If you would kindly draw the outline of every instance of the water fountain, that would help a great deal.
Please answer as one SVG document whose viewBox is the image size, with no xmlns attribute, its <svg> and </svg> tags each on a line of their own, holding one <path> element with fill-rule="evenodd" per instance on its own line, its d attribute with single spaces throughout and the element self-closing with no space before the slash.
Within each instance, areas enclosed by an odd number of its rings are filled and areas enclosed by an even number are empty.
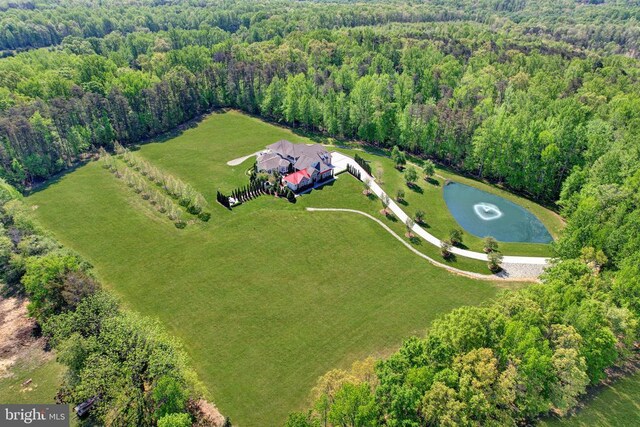
<svg viewBox="0 0 640 427">
<path fill-rule="evenodd" d="M 496 205 L 489 203 L 485 202 L 481 202 L 473 205 L 473 209 L 478 217 L 485 221 L 490 221 L 495 220 L 503 216 L 502 212 Z"/>
<path fill-rule="evenodd" d="M 511 201 L 497 195 L 483 191 L 474 187 L 451 181 L 444 188 L 444 197 L 448 208 L 452 215 L 461 227 L 469 233 L 479 237 L 491 236 L 502 242 L 516 242 L 547 243 L 551 242 L 552 238 L 545 226 L 529 211 Z"/>
</svg>

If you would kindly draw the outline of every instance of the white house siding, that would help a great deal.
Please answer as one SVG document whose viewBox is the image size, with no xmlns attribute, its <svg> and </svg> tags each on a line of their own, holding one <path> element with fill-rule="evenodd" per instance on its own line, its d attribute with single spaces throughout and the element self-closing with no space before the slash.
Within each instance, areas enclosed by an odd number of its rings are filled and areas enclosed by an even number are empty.
<svg viewBox="0 0 640 427">
<path fill-rule="evenodd" d="M 286 182 L 288 188 L 289 187 L 291 190 L 296 191 L 297 191 L 298 186 L 297 185 L 290 182 Z"/>
</svg>

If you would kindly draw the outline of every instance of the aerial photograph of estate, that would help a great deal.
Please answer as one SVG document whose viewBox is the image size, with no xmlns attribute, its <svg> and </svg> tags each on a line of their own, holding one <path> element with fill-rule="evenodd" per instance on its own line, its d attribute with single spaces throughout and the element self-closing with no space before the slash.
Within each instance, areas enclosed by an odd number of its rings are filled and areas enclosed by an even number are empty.
<svg viewBox="0 0 640 427">
<path fill-rule="evenodd" d="M 633 427 L 640 426 L 640 0 L 0 0 L 0 426 L 215 427 Z"/>
</svg>

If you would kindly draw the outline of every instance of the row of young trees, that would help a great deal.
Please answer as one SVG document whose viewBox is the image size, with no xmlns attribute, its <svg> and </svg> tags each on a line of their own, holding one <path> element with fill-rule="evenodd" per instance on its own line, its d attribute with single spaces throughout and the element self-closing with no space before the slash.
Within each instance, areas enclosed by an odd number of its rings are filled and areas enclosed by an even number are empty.
<svg viewBox="0 0 640 427">
<path fill-rule="evenodd" d="M 5 182 L 0 182 L 0 276 L 6 291 L 29 298 L 28 312 L 36 320 L 49 344 L 56 352 L 57 360 L 68 369 L 56 398 L 57 402 L 73 406 L 96 397 L 90 409 L 87 422 L 96 425 L 121 425 L 186 427 L 205 420 L 188 411 L 202 395 L 204 390 L 187 362 L 187 357 L 176 341 L 167 335 L 157 322 L 123 310 L 115 298 L 102 288 L 89 263 L 51 238 L 29 215 L 29 210 L 19 199 L 19 194 Z"/>
<path fill-rule="evenodd" d="M 356 178 L 356 179 L 361 180 L 361 172 L 350 164 L 347 164 L 347 169 L 346 167 L 347 172 Z"/>
<path fill-rule="evenodd" d="M 157 186 L 162 188 L 166 194 L 174 199 L 192 215 L 197 215 L 202 221 L 208 221 L 211 214 L 207 211 L 208 204 L 204 196 L 193 188 L 190 184 L 186 184 L 181 180 L 165 172 L 161 171 L 149 162 L 141 158 L 120 145 L 121 144 L 115 143 L 115 151 L 124 163 Z M 104 155 L 104 149 L 100 152 Z"/>
<path fill-rule="evenodd" d="M 372 175 L 371 167 L 369 163 L 357 153 L 355 153 L 354 158 L 355 161 L 367 174 Z"/>
<path fill-rule="evenodd" d="M 185 228 L 187 223 L 184 219 L 184 213 L 181 208 L 177 205 L 173 199 L 169 197 L 160 190 L 148 182 L 146 178 L 130 167 L 121 163 L 107 152 L 103 150 L 101 153 L 101 160 L 105 169 L 109 170 L 116 177 L 123 180 L 135 193 L 139 194 L 142 199 L 147 201 L 159 212 L 166 215 L 175 225 L 178 228 Z"/>
<path fill-rule="evenodd" d="M 290 203 L 295 203 L 295 193 L 288 187 L 283 185 L 278 181 L 269 185 L 264 185 L 268 182 L 260 177 L 255 177 L 248 185 L 234 190 L 232 191 L 231 195 L 238 203 L 244 203 L 266 194 L 273 195 L 277 197 L 285 197 Z"/>
</svg>

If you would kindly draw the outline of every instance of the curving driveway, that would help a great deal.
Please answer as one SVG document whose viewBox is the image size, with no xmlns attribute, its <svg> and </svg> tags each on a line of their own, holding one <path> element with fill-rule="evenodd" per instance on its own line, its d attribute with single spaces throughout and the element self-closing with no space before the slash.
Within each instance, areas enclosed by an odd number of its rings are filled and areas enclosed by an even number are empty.
<svg viewBox="0 0 640 427">
<path fill-rule="evenodd" d="M 258 155 L 263 151 L 257 151 L 257 152 L 241 157 L 231 160 L 227 162 L 227 165 L 231 166 L 235 166 L 239 165 L 251 157 L 253 157 Z"/>
<path fill-rule="evenodd" d="M 333 151 L 331 154 L 336 173 L 346 170 L 348 164 L 360 171 L 362 182 L 367 181 L 372 192 L 379 198 L 385 193 L 379 185 L 375 182 L 374 178 L 358 165 L 355 160 L 341 153 Z M 540 257 L 514 256 L 509 256 L 505 255 L 501 264 L 513 264 L 539 266 L 539 270 L 550 263 L 550 258 Z M 459 256 L 484 261 L 488 260 L 486 254 L 463 249 L 455 247 L 451 247 L 451 252 Z M 417 235 L 435 246 L 440 247 L 442 241 L 437 238 L 418 225 L 416 224 L 412 229 Z M 408 216 L 393 199 L 392 197 L 386 196 L 390 198 L 388 207 L 397 218 L 405 224 Z"/>
</svg>

